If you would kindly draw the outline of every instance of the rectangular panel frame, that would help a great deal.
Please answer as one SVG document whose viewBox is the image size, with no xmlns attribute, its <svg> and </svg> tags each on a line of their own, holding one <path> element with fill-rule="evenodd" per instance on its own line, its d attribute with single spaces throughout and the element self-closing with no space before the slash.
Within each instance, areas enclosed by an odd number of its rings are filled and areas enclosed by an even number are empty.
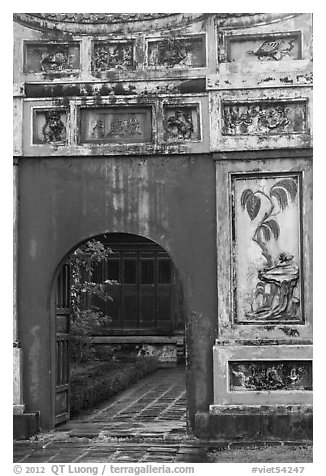
<svg viewBox="0 0 326 476">
<path fill-rule="evenodd" d="M 221 154 L 222 159 L 216 161 L 217 249 L 217 293 L 218 315 L 218 340 L 257 341 L 262 342 L 266 340 L 278 342 L 299 342 L 312 343 L 312 310 L 313 306 L 312 293 L 312 167 L 311 156 L 300 151 L 291 151 L 271 152 L 265 151 L 265 153 L 261 152 L 230 154 L 226 159 L 225 154 Z M 231 177 L 235 174 L 247 174 L 258 173 L 283 174 L 289 172 L 302 175 L 302 196 L 301 200 L 302 212 L 301 238 L 302 254 L 301 260 L 302 272 L 305 278 L 302 292 L 304 323 L 253 323 L 249 325 L 236 322 L 233 303 L 233 279 L 232 212 L 232 202 L 230 198 L 232 182 Z"/>
<path fill-rule="evenodd" d="M 231 241 L 232 247 L 231 251 L 232 259 L 231 265 L 232 287 L 232 307 L 233 323 L 248 325 L 255 324 L 263 325 L 274 324 L 297 324 L 301 325 L 305 323 L 304 302 L 304 283 L 305 277 L 302 262 L 303 264 L 303 257 L 302 230 L 303 226 L 302 219 L 302 171 L 298 171 L 297 173 L 287 172 L 279 172 L 262 172 L 240 173 L 232 173 L 229 175 L 231 190 L 229 206 L 231 211 L 231 218 L 232 222 L 231 227 Z M 236 245 L 235 202 L 235 181 L 243 179 L 268 178 L 278 178 L 290 177 L 296 177 L 298 181 L 298 202 L 299 222 L 298 227 L 299 235 L 298 239 L 299 245 L 299 253 L 298 257 L 299 261 L 299 279 L 301 319 L 267 319 L 263 321 L 258 319 L 246 320 L 238 318 L 237 299 L 237 287 L 236 264 Z"/>
</svg>

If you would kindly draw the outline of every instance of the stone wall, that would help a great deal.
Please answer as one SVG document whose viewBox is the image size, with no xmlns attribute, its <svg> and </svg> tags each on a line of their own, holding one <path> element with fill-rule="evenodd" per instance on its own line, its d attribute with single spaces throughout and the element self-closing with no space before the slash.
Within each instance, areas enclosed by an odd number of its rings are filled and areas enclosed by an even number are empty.
<svg viewBox="0 0 326 476">
<path fill-rule="evenodd" d="M 312 293 L 311 280 L 312 19 L 310 14 L 257 14 L 16 14 L 14 50 L 14 151 L 19 170 L 18 336 L 23 350 L 24 402 L 28 411 L 41 411 L 41 426 L 48 429 L 53 423 L 50 370 L 56 365 L 47 350 L 53 346 L 53 317 L 52 282 L 68 251 L 86 238 L 106 232 L 126 232 L 139 234 L 158 242 L 171 256 L 179 272 L 185 296 L 189 423 L 198 435 L 222 433 L 209 423 L 232 408 L 246 404 L 249 418 L 255 405 L 279 408 L 285 401 L 310 408 L 311 398 Z"/>
</svg>

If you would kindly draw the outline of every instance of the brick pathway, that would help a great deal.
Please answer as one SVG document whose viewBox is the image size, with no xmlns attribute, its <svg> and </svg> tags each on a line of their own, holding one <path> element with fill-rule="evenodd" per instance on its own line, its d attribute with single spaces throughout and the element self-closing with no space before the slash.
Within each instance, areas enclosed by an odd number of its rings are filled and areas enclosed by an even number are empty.
<svg viewBox="0 0 326 476">
<path fill-rule="evenodd" d="M 179 368 L 161 369 L 141 380 L 130 388 L 91 412 L 60 426 L 56 431 L 49 434 L 40 434 L 37 441 L 25 442 L 16 442 L 14 446 L 14 462 L 32 463 L 37 462 L 65 463 L 108 462 L 205 462 L 206 448 L 198 441 L 190 440 L 186 435 L 186 407 L 185 374 L 184 368 Z"/>
</svg>

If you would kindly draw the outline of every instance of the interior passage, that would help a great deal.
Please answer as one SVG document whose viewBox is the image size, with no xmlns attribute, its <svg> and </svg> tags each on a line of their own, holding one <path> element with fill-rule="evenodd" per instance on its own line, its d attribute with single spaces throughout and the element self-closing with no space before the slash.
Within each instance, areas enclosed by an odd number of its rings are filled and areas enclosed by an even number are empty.
<svg viewBox="0 0 326 476">
<path fill-rule="evenodd" d="M 72 420 L 58 428 L 59 431 L 69 431 L 72 436 L 92 435 L 102 437 L 161 437 L 178 437 L 186 435 L 186 404 L 185 371 L 184 367 L 177 367 L 158 370 L 152 374 L 142 379 L 131 387 L 89 413 Z"/>
</svg>

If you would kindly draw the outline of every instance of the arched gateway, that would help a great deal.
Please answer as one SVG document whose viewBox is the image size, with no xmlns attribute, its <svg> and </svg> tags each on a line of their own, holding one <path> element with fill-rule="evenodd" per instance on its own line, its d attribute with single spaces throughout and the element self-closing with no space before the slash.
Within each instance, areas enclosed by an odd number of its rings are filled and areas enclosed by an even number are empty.
<svg viewBox="0 0 326 476">
<path fill-rule="evenodd" d="M 223 439 L 246 437 L 251 438 L 311 439 L 312 401 L 312 16 L 307 13 L 145 13 L 141 14 L 75 13 L 19 13 L 14 15 L 14 163 L 15 191 L 14 411 L 15 433 L 26 437 L 38 429 L 46 430 L 54 428 L 56 399 L 62 416 L 66 413 L 68 387 L 62 377 L 56 394 L 56 338 L 64 361 L 67 350 L 67 302 L 61 293 L 61 312 L 57 310 L 54 290 L 65 259 L 80 242 L 106 233 L 117 240 L 111 273 L 123 283 L 112 290 L 115 297 L 110 334 L 96 336 L 98 344 L 111 340 L 173 337 L 178 330 L 178 314 L 166 312 L 179 292 L 168 278 L 176 269 L 183 299 L 182 310 L 185 321 L 188 430 L 201 437 Z M 130 250 L 124 234 L 136 237 Z"/>
<path fill-rule="evenodd" d="M 144 237 L 123 233 L 107 233 L 94 238 L 113 250 L 108 260 L 102 261 L 95 266 L 91 278 L 85 270 L 83 280 L 101 283 L 110 280 L 116 282 L 109 287 L 109 293 L 112 300 L 106 301 L 95 296 L 88 296 L 85 303 L 88 308 L 94 306 L 112 319 L 105 328 L 97 329 L 93 339 L 94 345 L 117 344 L 121 347 L 134 345 L 140 355 L 147 354 L 149 345 L 151 354 L 156 356 L 162 364 L 177 365 L 178 360 L 183 360 L 184 351 L 184 322 L 181 285 L 174 265 L 167 252 L 159 245 Z M 55 393 L 51 401 L 54 402 L 54 422 L 58 424 L 69 419 L 70 395 L 69 337 L 71 317 L 70 295 L 71 279 L 69 260 L 61 264 L 56 274 L 52 291 L 55 295 L 55 316 L 50 317 L 55 320 L 55 332 L 52 338 L 55 356 L 52 387 Z"/>
</svg>

